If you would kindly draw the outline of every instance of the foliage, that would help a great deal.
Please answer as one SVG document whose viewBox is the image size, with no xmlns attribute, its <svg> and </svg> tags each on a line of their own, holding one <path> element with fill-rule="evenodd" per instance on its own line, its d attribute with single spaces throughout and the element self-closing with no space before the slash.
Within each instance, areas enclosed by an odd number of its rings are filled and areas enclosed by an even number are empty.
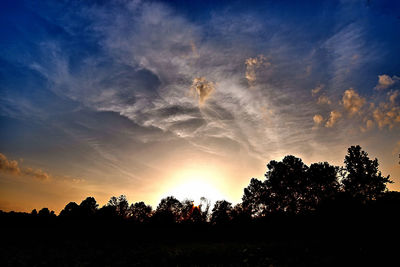
<svg viewBox="0 0 400 267">
<path fill-rule="evenodd" d="M 59 218 L 80 219 L 125 219 L 138 224 L 152 223 L 169 225 L 176 224 L 199 225 L 209 223 L 214 225 L 241 224 L 249 223 L 255 219 L 271 218 L 283 215 L 305 215 L 310 213 L 329 214 L 337 216 L 350 216 L 365 209 L 378 209 L 384 211 L 386 206 L 388 214 L 394 210 L 398 210 L 399 192 L 387 192 L 386 184 L 391 182 L 388 177 L 384 177 L 378 169 L 378 159 L 370 160 L 366 151 L 362 150 L 360 146 L 350 146 L 344 160 L 345 168 L 339 168 L 326 162 L 312 163 L 309 167 L 299 158 L 289 155 L 278 161 L 272 160 L 267 165 L 267 170 L 264 181 L 253 178 L 244 190 L 242 201 L 233 207 L 231 203 L 225 200 L 216 201 L 210 212 L 211 204 L 206 198 L 202 198 L 199 205 L 195 206 L 193 201 L 188 199 L 180 201 L 171 195 L 161 200 L 155 211 L 143 202 L 137 202 L 130 205 L 125 195 L 117 197 L 111 197 L 107 204 L 100 208 L 96 201 L 93 197 L 88 197 L 79 204 L 70 201 L 60 213 Z M 32 210 L 30 216 L 43 218 L 54 217 L 55 212 L 43 207 L 39 212 Z"/>
<path fill-rule="evenodd" d="M 384 177 L 378 169 L 379 164 L 376 158 L 373 160 L 369 159 L 367 152 L 363 151 L 359 145 L 355 146 L 348 147 L 348 152 L 345 158 L 345 168 L 347 172 L 347 176 L 343 180 L 344 190 L 356 198 L 363 200 L 373 200 L 380 196 L 386 189 L 386 183 L 391 183 L 389 176 Z"/>
</svg>

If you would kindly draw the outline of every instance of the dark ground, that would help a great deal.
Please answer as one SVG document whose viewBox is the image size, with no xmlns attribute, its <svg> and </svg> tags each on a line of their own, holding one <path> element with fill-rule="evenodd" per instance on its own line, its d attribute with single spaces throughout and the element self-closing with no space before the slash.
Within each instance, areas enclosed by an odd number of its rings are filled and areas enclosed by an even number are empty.
<svg viewBox="0 0 400 267">
<path fill-rule="evenodd" d="M 373 266 L 396 266 L 399 246 L 395 228 L 379 231 L 381 225 L 374 223 L 359 225 L 356 221 L 352 226 L 348 224 L 344 227 L 340 222 L 305 224 L 295 220 L 282 223 L 264 223 L 244 225 L 216 226 L 204 225 L 185 226 L 179 225 L 168 226 L 142 225 L 134 225 L 124 222 L 58 222 L 54 219 L 53 221 L 35 222 L 31 224 L 3 223 L 1 229 L 0 266 Z"/>
</svg>

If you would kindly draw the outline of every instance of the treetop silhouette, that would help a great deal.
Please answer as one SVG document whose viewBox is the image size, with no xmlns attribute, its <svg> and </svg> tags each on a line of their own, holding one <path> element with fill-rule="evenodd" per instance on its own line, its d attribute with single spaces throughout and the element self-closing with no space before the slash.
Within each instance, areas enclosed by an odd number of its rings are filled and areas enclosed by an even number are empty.
<svg viewBox="0 0 400 267">
<path fill-rule="evenodd" d="M 194 206 L 193 201 L 188 199 L 181 202 L 172 195 L 162 199 L 155 210 L 143 202 L 129 203 L 125 195 L 117 197 L 111 197 L 107 204 L 100 208 L 94 197 L 88 197 L 79 204 L 72 202 L 68 203 L 60 213 L 59 218 L 100 220 L 104 219 L 113 220 L 125 220 L 138 224 L 187 224 L 196 225 L 209 223 L 213 225 L 225 225 L 231 223 L 248 223 L 253 220 L 279 215 L 297 215 L 330 211 L 333 215 L 345 210 L 350 211 L 361 205 L 370 208 L 384 205 L 392 207 L 390 203 L 400 203 L 400 195 L 395 192 L 389 192 L 386 186 L 387 183 L 392 183 L 388 176 L 384 178 L 378 168 L 378 159 L 371 160 L 366 152 L 358 145 L 349 147 L 344 161 L 345 166 L 341 168 L 331 165 L 327 162 L 312 163 L 309 167 L 299 158 L 292 155 L 285 156 L 281 161 L 272 160 L 267 165 L 267 170 L 263 181 L 253 178 L 244 190 L 242 202 L 233 207 L 231 203 L 225 200 L 216 201 L 211 211 L 210 202 L 206 198 L 202 198 L 198 206 Z M 44 208 L 39 211 L 33 210 L 30 216 L 43 218 L 54 217 L 54 212 Z"/>
</svg>

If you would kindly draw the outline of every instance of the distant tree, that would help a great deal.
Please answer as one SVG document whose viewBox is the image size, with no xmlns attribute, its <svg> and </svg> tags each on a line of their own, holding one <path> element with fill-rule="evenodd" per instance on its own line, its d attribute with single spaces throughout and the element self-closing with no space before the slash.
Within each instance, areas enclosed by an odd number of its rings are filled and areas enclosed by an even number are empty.
<svg viewBox="0 0 400 267">
<path fill-rule="evenodd" d="M 272 161 L 267 165 L 268 169 L 267 173 L 265 175 L 266 179 L 265 182 L 268 198 L 267 202 L 268 206 L 268 211 L 273 212 L 297 213 L 304 210 L 306 201 L 307 203 L 307 194 L 308 188 L 307 173 L 308 167 L 303 163 L 301 159 L 291 155 L 283 157 L 285 158 L 280 162 Z"/>
<path fill-rule="evenodd" d="M 41 216 L 49 216 L 50 214 L 50 212 L 48 208 L 41 208 L 43 209 L 39 210 L 38 215 Z"/>
<path fill-rule="evenodd" d="M 63 217 L 78 217 L 80 214 L 79 206 L 74 202 L 69 202 L 65 207 L 60 213 L 60 216 Z"/>
<path fill-rule="evenodd" d="M 130 217 L 134 222 L 140 223 L 147 222 L 150 217 L 152 213 L 152 207 L 149 205 L 147 205 L 143 202 L 138 202 L 134 204 L 133 204 L 129 207 L 129 211 Z"/>
<path fill-rule="evenodd" d="M 153 220 L 158 223 L 163 223 L 167 224 L 180 222 L 181 220 L 181 211 L 183 206 L 181 202 L 174 197 L 172 196 L 168 196 L 170 197 L 163 198 L 160 202 L 153 216 Z"/>
<path fill-rule="evenodd" d="M 111 219 L 119 217 L 116 211 L 116 207 L 111 205 L 105 205 L 99 209 L 96 213 L 96 216 L 103 219 Z"/>
<path fill-rule="evenodd" d="M 89 217 L 94 215 L 96 212 L 98 208 L 98 205 L 94 197 L 88 197 L 84 200 L 83 200 L 79 206 L 80 213 L 84 216 L 86 217 L 89 216 Z"/>
<path fill-rule="evenodd" d="M 205 220 L 205 216 L 204 218 L 203 213 L 200 206 L 193 206 L 191 211 L 190 218 L 190 222 L 196 224 L 198 224 L 206 222 Z"/>
<path fill-rule="evenodd" d="M 314 209 L 323 201 L 331 198 L 336 195 L 339 191 L 340 187 L 338 180 L 338 175 L 339 167 L 333 166 L 326 162 L 320 162 L 311 164 L 307 171 L 307 185 L 308 187 L 306 197 L 306 203 L 309 209 Z"/>
<path fill-rule="evenodd" d="M 123 218 L 125 218 L 128 216 L 128 212 L 129 204 L 127 200 L 125 195 L 120 195 L 118 198 L 114 196 L 110 198 L 109 203 L 108 201 L 107 206 L 110 206 L 115 208 L 115 211 L 117 215 Z"/>
<path fill-rule="evenodd" d="M 186 199 L 181 202 L 182 206 L 181 211 L 181 220 L 184 222 L 190 222 L 192 218 L 192 213 L 195 206 L 193 205 L 194 201 L 189 199 Z"/>
<path fill-rule="evenodd" d="M 244 189 L 244 194 L 242 198 L 242 202 L 243 208 L 247 210 L 253 217 L 257 217 L 262 216 L 266 213 L 266 209 L 268 197 L 265 183 L 255 178 L 251 178 L 249 186 Z"/>
<path fill-rule="evenodd" d="M 216 201 L 213 208 L 211 218 L 211 223 L 216 224 L 225 224 L 229 222 L 232 218 L 231 216 L 232 214 L 232 204 L 227 201 L 223 200 L 221 201 Z"/>
<path fill-rule="evenodd" d="M 279 162 L 272 160 L 267 166 L 268 170 L 265 176 L 266 180 L 263 182 L 254 178 L 250 182 L 249 186 L 244 189 L 244 194 L 242 198 L 242 210 L 254 217 L 262 217 L 269 213 L 297 213 L 315 209 L 322 199 L 333 196 L 338 190 L 339 186 L 337 179 L 338 167 L 332 166 L 326 162 L 312 164 L 310 168 L 302 162 L 300 158 L 289 155 Z"/>
<path fill-rule="evenodd" d="M 36 209 L 34 209 L 31 211 L 31 215 L 36 216 L 38 213 Z"/>
<path fill-rule="evenodd" d="M 371 160 L 368 156 L 367 152 L 363 151 L 361 147 L 359 145 L 350 147 L 344 161 L 347 175 L 342 181 L 345 191 L 356 198 L 364 201 L 373 200 L 380 196 L 387 189 L 385 185 L 393 182 L 389 180 L 389 176 L 384 177 L 378 169 L 379 165 L 377 159 Z"/>
<path fill-rule="evenodd" d="M 241 224 L 250 222 L 251 220 L 251 214 L 249 210 L 242 204 L 244 203 L 239 203 L 234 206 L 231 214 L 232 220 L 233 222 Z"/>
<path fill-rule="evenodd" d="M 201 203 L 197 206 L 194 205 L 194 201 L 190 200 L 185 200 L 182 202 L 181 215 L 181 221 L 185 223 L 192 223 L 197 224 L 204 223 L 206 222 L 208 217 L 209 203 L 206 198 L 201 198 Z"/>
<path fill-rule="evenodd" d="M 55 215 L 54 211 L 51 211 L 47 208 L 42 208 L 38 213 L 39 216 L 44 217 L 50 217 L 55 216 Z"/>
<path fill-rule="evenodd" d="M 198 206 L 199 210 L 201 213 L 202 218 L 202 222 L 207 222 L 209 218 L 210 214 L 210 210 L 211 204 L 210 200 L 209 200 L 205 197 L 201 197 L 200 200 L 200 204 Z"/>
</svg>

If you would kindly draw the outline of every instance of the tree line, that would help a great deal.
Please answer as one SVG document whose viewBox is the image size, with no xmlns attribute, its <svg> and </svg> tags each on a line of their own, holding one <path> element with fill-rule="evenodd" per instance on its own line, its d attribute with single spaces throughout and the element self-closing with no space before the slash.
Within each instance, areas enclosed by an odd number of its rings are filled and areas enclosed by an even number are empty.
<svg viewBox="0 0 400 267">
<path fill-rule="evenodd" d="M 111 198 L 108 203 L 100 208 L 94 197 L 88 197 L 79 204 L 72 202 L 68 203 L 58 216 L 47 208 L 43 208 L 38 212 L 34 210 L 26 216 L 45 218 L 53 218 L 58 217 L 65 220 L 121 220 L 137 224 L 202 224 L 223 225 L 237 223 L 248 223 L 278 216 L 297 216 L 315 214 L 341 214 L 361 209 L 369 211 L 374 210 L 387 210 L 391 212 L 400 208 L 400 192 L 391 191 L 387 190 L 387 184 L 392 182 L 389 176 L 383 176 L 379 169 L 378 159 L 369 159 L 368 153 L 358 145 L 349 147 L 344 160 L 344 167 L 332 166 L 327 162 L 312 163 L 309 167 L 300 158 L 290 155 L 286 156 L 280 161 L 273 160 L 268 163 L 264 181 L 252 177 L 249 184 L 244 190 L 242 202 L 235 205 L 225 200 L 216 201 L 211 210 L 211 202 L 205 198 L 201 198 L 200 204 L 195 206 L 192 200 L 180 201 L 172 196 L 163 198 L 155 209 L 143 202 L 129 203 L 125 195 Z"/>
</svg>

